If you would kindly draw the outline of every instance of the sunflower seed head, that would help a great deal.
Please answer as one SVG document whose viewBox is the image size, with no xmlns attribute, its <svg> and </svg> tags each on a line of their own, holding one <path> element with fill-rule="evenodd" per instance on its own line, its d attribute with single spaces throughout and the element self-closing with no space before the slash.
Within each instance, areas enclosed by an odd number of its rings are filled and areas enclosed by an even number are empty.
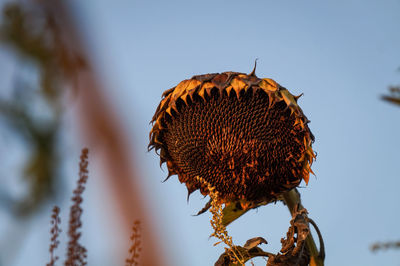
<svg viewBox="0 0 400 266">
<path fill-rule="evenodd" d="M 177 174 L 181 182 L 186 184 L 189 194 L 198 189 L 205 195 L 209 195 L 209 189 L 198 181 L 197 177 L 201 177 L 215 188 L 222 203 L 240 200 L 255 202 L 274 200 L 281 193 L 296 187 L 303 179 L 308 183 L 312 163 L 315 157 L 312 145 L 314 138 L 308 126 L 308 120 L 297 103 L 299 96 L 294 96 L 285 88 L 269 78 L 260 79 L 253 73 L 248 75 L 235 72 L 225 72 L 220 74 L 209 74 L 196 76 L 181 82 L 175 87 L 165 92 L 152 120 L 153 126 L 151 131 L 149 148 L 159 151 L 161 163 L 166 162 L 170 174 Z"/>
</svg>

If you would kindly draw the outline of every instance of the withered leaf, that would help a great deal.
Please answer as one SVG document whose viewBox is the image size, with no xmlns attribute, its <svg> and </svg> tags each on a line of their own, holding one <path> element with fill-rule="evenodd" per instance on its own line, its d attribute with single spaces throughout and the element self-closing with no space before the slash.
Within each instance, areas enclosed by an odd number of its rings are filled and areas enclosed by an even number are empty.
<svg viewBox="0 0 400 266">
<path fill-rule="evenodd" d="M 247 240 L 244 246 L 245 249 L 249 250 L 261 244 L 268 244 L 268 243 L 264 238 L 260 237 L 257 237 Z"/>
</svg>

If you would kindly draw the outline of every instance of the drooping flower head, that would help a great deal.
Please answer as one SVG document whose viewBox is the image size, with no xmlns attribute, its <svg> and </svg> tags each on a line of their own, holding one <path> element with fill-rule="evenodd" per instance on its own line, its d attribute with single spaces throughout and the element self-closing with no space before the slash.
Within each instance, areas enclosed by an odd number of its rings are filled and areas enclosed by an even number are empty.
<svg viewBox="0 0 400 266">
<path fill-rule="evenodd" d="M 189 194 L 198 189 L 204 195 L 210 194 L 206 185 L 199 182 L 199 178 L 214 187 L 218 193 L 221 204 L 241 200 L 254 203 L 275 200 L 278 195 L 295 187 L 303 180 L 308 183 L 312 163 L 315 157 L 312 147 L 314 138 L 308 126 L 308 120 L 297 103 L 299 96 L 294 96 L 286 89 L 271 79 L 266 78 L 260 79 L 253 72 L 249 74 L 230 72 L 200 75 L 181 82 L 175 87 L 165 92 L 152 120 L 153 125 L 150 135 L 149 149 L 154 149 L 160 154 L 160 164 L 166 162 L 170 176 L 176 174 L 181 182 L 186 184 Z"/>
</svg>

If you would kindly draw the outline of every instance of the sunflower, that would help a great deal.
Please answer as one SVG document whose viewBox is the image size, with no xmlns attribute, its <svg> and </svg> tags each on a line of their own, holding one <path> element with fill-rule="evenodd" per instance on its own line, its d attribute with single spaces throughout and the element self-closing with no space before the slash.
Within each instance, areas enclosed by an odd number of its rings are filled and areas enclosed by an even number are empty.
<svg viewBox="0 0 400 266">
<path fill-rule="evenodd" d="M 167 179 L 172 175 L 177 175 L 181 183 L 185 183 L 188 190 L 188 196 L 197 189 L 204 195 L 209 195 L 210 184 L 218 193 L 218 202 L 222 204 L 239 201 L 248 203 L 248 208 L 262 202 L 270 202 L 276 200 L 279 195 L 298 186 L 303 179 L 307 185 L 315 156 L 312 146 L 314 137 L 308 126 L 309 121 L 297 103 L 299 96 L 292 95 L 288 90 L 269 78 L 258 78 L 253 71 L 249 74 L 229 72 L 199 75 L 183 81 L 176 86 L 164 92 L 160 103 L 152 119 L 149 150 L 154 149 L 160 156 L 160 165 L 166 163 L 169 172 Z"/>
</svg>

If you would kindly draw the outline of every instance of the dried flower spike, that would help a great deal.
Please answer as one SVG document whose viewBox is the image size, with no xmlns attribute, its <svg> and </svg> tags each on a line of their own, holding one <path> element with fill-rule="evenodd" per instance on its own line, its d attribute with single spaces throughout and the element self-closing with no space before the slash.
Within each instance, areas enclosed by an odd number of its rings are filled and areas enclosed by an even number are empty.
<svg viewBox="0 0 400 266">
<path fill-rule="evenodd" d="M 308 120 L 297 103 L 299 96 L 294 96 L 286 89 L 271 79 L 266 78 L 260 79 L 253 72 L 250 74 L 228 72 L 195 76 L 181 82 L 175 87 L 164 92 L 163 97 L 152 120 L 153 125 L 150 135 L 149 149 L 155 149 L 160 154 L 160 164 L 166 162 L 169 171 L 168 177 L 177 174 L 181 182 L 186 184 L 189 195 L 198 188 L 204 196 L 210 194 L 209 188 L 197 180 L 197 176 L 202 178 L 218 192 L 220 204 L 239 200 L 247 203 L 242 207 L 249 208 L 260 202 L 269 202 L 276 199 L 278 195 L 299 185 L 303 178 L 307 184 L 315 155 L 311 146 L 314 138 L 308 126 Z"/>
<path fill-rule="evenodd" d="M 65 266 L 86 265 L 87 252 L 86 248 L 79 243 L 79 240 L 81 236 L 81 232 L 78 231 L 82 226 L 81 217 L 83 210 L 81 204 L 83 201 L 82 195 L 85 189 L 85 187 L 88 177 L 88 148 L 83 148 L 81 154 L 80 159 L 80 163 L 79 178 L 77 182 L 77 187 L 73 192 L 73 196 L 72 198 L 73 204 L 70 209 L 69 225 L 68 232 L 69 240 L 67 248 L 67 257 L 65 262 Z"/>
<path fill-rule="evenodd" d="M 51 243 L 49 248 L 50 256 L 50 262 L 45 266 L 54 266 L 56 261 L 60 258 L 59 257 L 55 255 L 55 251 L 57 248 L 60 242 L 58 238 L 61 232 L 60 223 L 61 225 L 61 220 L 59 215 L 60 213 L 60 209 L 58 206 L 54 206 L 51 217 L 51 223 L 52 227 L 50 231 L 51 235 Z"/>
<path fill-rule="evenodd" d="M 214 244 L 214 247 L 222 242 L 226 244 L 228 248 L 225 247 L 225 251 L 230 258 L 230 260 L 235 262 L 242 266 L 243 262 L 243 258 L 238 251 L 237 248 L 233 243 L 232 237 L 228 235 L 228 232 L 226 228 L 223 223 L 223 218 L 222 205 L 218 203 L 218 192 L 206 181 L 200 177 L 195 178 L 203 185 L 207 186 L 211 200 L 210 207 L 210 211 L 212 215 L 212 219 L 210 221 L 212 227 L 214 231 L 211 235 L 211 237 L 215 237 L 221 241 Z"/>
<path fill-rule="evenodd" d="M 126 266 L 135 266 L 139 265 L 139 258 L 141 250 L 141 234 L 140 221 L 136 220 L 132 228 L 132 234 L 130 238 L 132 243 L 129 250 L 129 256 L 126 260 Z"/>
</svg>

